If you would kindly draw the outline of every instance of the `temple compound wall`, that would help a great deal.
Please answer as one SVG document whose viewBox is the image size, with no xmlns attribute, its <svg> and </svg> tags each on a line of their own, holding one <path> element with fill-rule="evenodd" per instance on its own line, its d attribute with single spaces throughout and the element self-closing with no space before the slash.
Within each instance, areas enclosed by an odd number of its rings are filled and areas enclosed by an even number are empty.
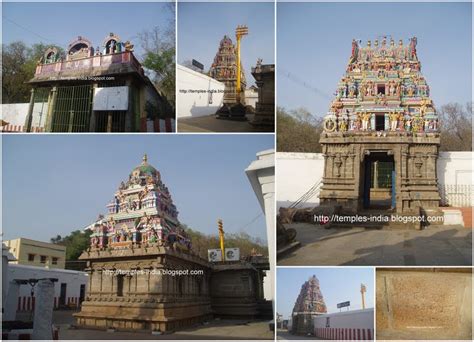
<svg viewBox="0 0 474 342">
<path fill-rule="evenodd" d="M 225 84 L 204 74 L 183 66 L 177 64 L 177 78 L 178 82 L 177 105 L 177 118 L 186 117 L 195 117 L 211 115 L 215 114 L 219 108 L 221 108 L 223 104 Z"/>
<path fill-rule="evenodd" d="M 160 120 L 166 120 L 166 131 L 172 131 L 171 118 L 174 118 L 174 110 L 165 97 L 160 94 L 145 73 L 143 68 L 134 55 L 133 46 L 129 41 L 123 43 L 119 36 L 112 33 L 103 39 L 102 47 L 94 47 L 90 41 L 80 36 L 70 43 L 64 54 L 54 47 L 47 49 L 37 65 L 34 76 L 29 82 L 32 87 L 29 109 L 24 126 L 24 132 L 37 131 L 41 126 L 45 132 L 146 132 L 149 128 L 147 122 L 151 120 L 154 131 L 160 131 Z"/>
<path fill-rule="evenodd" d="M 101 328 L 112 328 L 124 330 L 139 330 L 169 332 L 207 320 L 213 317 L 253 318 L 269 314 L 264 310 L 268 305 L 263 296 L 263 280 L 269 267 L 268 258 L 257 256 L 251 256 L 244 260 L 210 263 L 194 253 L 191 240 L 178 221 L 178 212 L 167 186 L 162 182 L 160 172 L 149 164 L 145 155 L 141 164 L 132 170 L 127 181 L 121 183 L 112 200 L 107 206 L 109 212 L 85 229 L 91 229 L 91 247 L 80 256 L 80 260 L 86 261 L 89 280 L 86 296 L 80 312 L 75 315 L 79 326 Z"/>
</svg>

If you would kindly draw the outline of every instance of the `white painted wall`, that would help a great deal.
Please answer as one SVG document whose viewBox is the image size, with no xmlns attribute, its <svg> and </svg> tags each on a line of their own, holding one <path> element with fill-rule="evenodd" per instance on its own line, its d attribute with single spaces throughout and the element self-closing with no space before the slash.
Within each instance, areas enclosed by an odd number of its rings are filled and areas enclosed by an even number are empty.
<svg viewBox="0 0 474 342">
<path fill-rule="evenodd" d="M 246 89 L 245 92 L 245 104 L 248 105 L 252 106 L 255 110 L 256 107 L 256 103 L 258 102 L 258 92 L 252 89 Z"/>
<path fill-rule="evenodd" d="M 324 159 L 321 153 L 286 153 L 280 152 L 276 154 L 276 160 L 277 170 L 276 174 L 277 186 L 277 208 L 283 207 L 287 207 L 296 201 L 314 185 L 322 180 L 324 167 Z M 438 159 L 437 168 L 438 179 L 440 186 L 442 196 L 450 196 L 452 199 L 450 204 L 454 206 L 474 206 L 473 163 L 474 154 L 471 152 L 441 152 Z M 316 196 L 300 207 L 313 207 L 319 204 L 319 198 Z"/>
<path fill-rule="evenodd" d="M 10 124 L 6 125 L 8 126 L 0 127 L 0 131 L 15 132 L 23 131 L 23 127 L 24 127 L 29 108 L 29 103 L 19 103 L 15 104 L 1 104 L 1 118 Z M 32 117 L 32 122 L 31 126 L 33 131 L 42 131 L 44 128 L 48 106 L 47 102 L 39 102 L 34 104 L 33 108 Z"/>
<path fill-rule="evenodd" d="M 28 113 L 29 103 L 18 103 L 14 104 L 1 104 L 1 118 L 10 124 L 1 130 L 10 131 L 17 131 L 22 130 L 25 123 L 26 117 Z"/>
<path fill-rule="evenodd" d="M 327 319 L 325 318 L 329 317 L 330 327 L 333 328 L 349 328 L 370 329 L 374 329 L 374 310 L 373 308 L 357 310 L 343 311 L 347 309 L 342 307 L 341 312 L 319 315 L 314 318 L 314 328 L 326 328 Z"/>
<path fill-rule="evenodd" d="M 42 267 L 32 266 L 26 265 L 8 264 L 8 278 L 9 282 L 13 280 L 22 280 L 48 278 L 56 278 L 59 280 L 54 284 L 55 292 L 55 297 L 57 302 L 60 295 L 60 283 L 67 283 L 66 294 L 66 303 L 69 298 L 78 298 L 73 300 L 75 301 L 79 298 L 80 292 L 80 285 L 82 284 L 86 285 L 86 294 L 87 292 L 88 275 L 84 272 L 58 269 L 49 269 Z M 19 297 L 24 298 L 30 297 L 31 293 L 31 285 L 20 285 Z"/>
<path fill-rule="evenodd" d="M 276 160 L 277 204 L 277 208 L 283 207 L 287 207 L 296 201 L 310 189 L 315 184 L 322 180 L 324 167 L 324 159 L 321 153 L 284 153 L 280 152 L 276 154 Z M 299 207 L 313 207 L 319 204 L 319 198 L 315 196 Z"/>
<path fill-rule="evenodd" d="M 269 255 L 270 270 L 266 274 L 264 281 L 264 295 L 266 300 L 274 300 L 275 266 L 275 249 L 276 245 L 275 236 L 275 154 L 274 150 L 267 150 L 257 153 L 257 159 L 251 163 L 245 171 L 258 200 L 265 215 L 267 234 L 267 240 Z M 273 301 L 273 309 L 275 310 L 275 304 Z"/>
<path fill-rule="evenodd" d="M 215 114 L 216 112 L 223 104 L 225 84 L 214 79 L 208 76 L 181 65 L 177 65 L 177 117 L 197 117 Z M 190 91 L 204 91 L 198 93 Z"/>
<path fill-rule="evenodd" d="M 471 185 L 473 182 L 474 171 L 473 170 L 473 160 L 474 154 L 471 152 L 440 152 L 437 164 L 437 173 L 441 184 L 466 185 Z"/>
</svg>

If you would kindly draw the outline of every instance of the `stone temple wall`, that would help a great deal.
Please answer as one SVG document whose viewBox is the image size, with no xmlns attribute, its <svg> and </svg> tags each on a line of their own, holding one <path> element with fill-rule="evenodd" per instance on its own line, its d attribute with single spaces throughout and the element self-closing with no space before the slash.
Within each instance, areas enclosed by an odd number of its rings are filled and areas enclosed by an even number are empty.
<svg viewBox="0 0 474 342">
<path fill-rule="evenodd" d="M 378 269 L 376 275 L 376 323 L 377 339 L 415 339 L 425 340 L 472 339 L 472 272 L 470 268 L 427 268 L 395 269 Z"/>
</svg>

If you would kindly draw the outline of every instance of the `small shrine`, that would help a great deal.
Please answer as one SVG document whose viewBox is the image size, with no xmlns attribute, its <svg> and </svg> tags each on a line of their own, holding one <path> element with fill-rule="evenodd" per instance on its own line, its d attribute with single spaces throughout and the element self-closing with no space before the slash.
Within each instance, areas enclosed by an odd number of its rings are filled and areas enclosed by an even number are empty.
<svg viewBox="0 0 474 342">
<path fill-rule="evenodd" d="M 32 87 L 30 103 L 24 127 L 25 132 L 37 131 L 54 132 L 138 132 L 160 131 L 160 120 L 166 120 L 166 131 L 173 131 L 171 118 L 174 118 L 174 111 L 167 99 L 160 94 L 145 72 L 142 66 L 134 54 L 134 45 L 129 41 L 123 41 L 116 33 L 109 33 L 103 40 L 101 45 L 96 46 L 89 40 L 82 36 L 75 37 L 63 52 L 56 47 L 48 47 L 38 62 L 32 79 L 28 82 Z"/>
<path fill-rule="evenodd" d="M 87 262 L 86 272 L 90 275 L 86 296 L 79 313 L 75 314 L 78 326 L 84 327 L 169 332 L 203 322 L 215 316 L 236 318 L 259 317 L 266 304 L 263 298 L 263 279 L 269 267 L 268 259 L 240 260 L 215 264 L 203 259 L 193 251 L 191 239 L 179 223 L 177 209 L 174 204 L 169 190 L 162 180 L 160 172 L 149 163 L 146 154 L 140 164 L 133 169 L 126 180 L 121 183 L 107 207 L 108 213 L 86 228 L 92 230 L 90 248 L 82 253 L 79 259 Z"/>
<path fill-rule="evenodd" d="M 216 55 L 209 71 L 209 76 L 217 80 L 225 83 L 224 104 L 233 104 L 237 103 L 236 93 L 237 89 L 237 51 L 235 46 L 233 43 L 231 38 L 226 35 L 220 42 Z M 246 85 L 245 73 L 241 63 L 240 71 L 241 70 L 240 80 L 241 88 L 241 96 L 243 96 Z M 241 99 L 242 103 L 245 99 Z"/>
<path fill-rule="evenodd" d="M 388 37 L 382 37 L 363 45 L 360 41 L 353 40 L 351 53 L 345 73 L 338 85 L 328 113 L 325 117 L 321 142 L 325 159 L 325 166 L 322 189 L 320 194 L 321 204 L 340 208 L 343 213 L 354 214 L 368 208 L 386 209 L 402 214 L 418 214 L 422 211 L 437 212 L 440 198 L 437 185 L 436 166 L 440 141 L 438 116 L 430 96 L 430 88 L 421 71 L 421 65 L 417 53 L 417 37 L 411 38 L 407 44 Z"/>
<path fill-rule="evenodd" d="M 254 116 L 250 123 L 256 126 L 269 126 L 273 131 L 275 120 L 275 64 L 263 64 L 262 59 L 258 59 L 255 67 L 252 67 L 252 75 L 255 79 L 258 90 L 258 101 L 256 105 Z"/>
<path fill-rule="evenodd" d="M 314 331 L 313 326 L 313 320 L 314 316 L 327 313 L 327 308 L 320 288 L 319 279 L 314 275 L 302 285 L 300 292 L 296 300 L 292 313 L 293 324 L 292 327 L 293 333 L 298 334 L 305 334 Z"/>
</svg>

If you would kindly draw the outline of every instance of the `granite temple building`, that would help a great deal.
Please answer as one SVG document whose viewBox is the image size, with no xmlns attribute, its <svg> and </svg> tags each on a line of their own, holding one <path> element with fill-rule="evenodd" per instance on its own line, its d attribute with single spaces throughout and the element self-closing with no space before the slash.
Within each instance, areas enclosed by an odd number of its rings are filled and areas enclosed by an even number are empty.
<svg viewBox="0 0 474 342">
<path fill-rule="evenodd" d="M 121 183 L 108 207 L 108 213 L 87 228 L 92 230 L 90 248 L 81 254 L 80 259 L 86 261 L 89 280 L 85 300 L 79 313 L 75 314 L 79 326 L 88 327 L 169 332 L 207 320 L 213 317 L 244 318 L 272 317 L 271 303 L 265 301 L 263 295 L 263 279 L 269 266 L 267 257 L 250 256 L 235 261 L 213 262 L 203 259 L 193 251 L 192 242 L 178 221 L 178 212 L 169 190 L 163 182 L 159 171 L 149 164 L 145 154 L 141 164 L 132 170 L 127 180 Z"/>
</svg>

